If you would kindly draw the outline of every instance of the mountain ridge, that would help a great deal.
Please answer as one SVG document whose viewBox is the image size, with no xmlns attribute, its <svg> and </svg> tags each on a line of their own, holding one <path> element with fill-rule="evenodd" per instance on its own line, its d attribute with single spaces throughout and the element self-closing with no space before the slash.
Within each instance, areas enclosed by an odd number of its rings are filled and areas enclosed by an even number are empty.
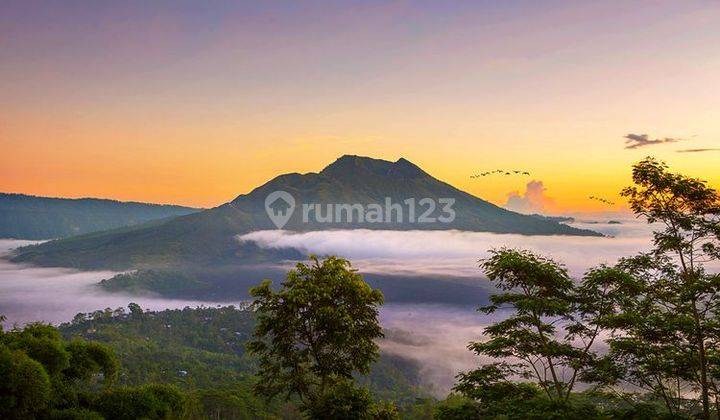
<svg viewBox="0 0 720 420">
<path fill-rule="evenodd" d="M 0 193 L 0 238 L 24 239 L 35 240 L 65 237 L 145 223 L 150 221 L 194 213 L 201 210 L 195 208 L 165 204 L 158 204 L 88 197 L 78 198 L 47 197 L 15 193 Z"/>
<path fill-rule="evenodd" d="M 271 192 L 280 190 L 289 192 L 298 203 L 360 203 L 364 204 L 381 203 L 388 198 L 399 203 L 408 198 L 455 198 L 457 218 L 451 223 L 418 224 L 405 221 L 396 223 L 363 224 L 350 221 L 330 224 L 302 220 L 302 211 L 295 210 L 284 229 L 299 231 L 360 228 L 400 230 L 421 229 L 439 230 L 452 229 L 505 233 L 561 235 L 602 236 L 597 233 L 512 212 L 467 193 L 433 177 L 411 162 L 401 158 L 395 162 L 345 154 L 319 172 L 282 174 L 223 205 L 195 213 L 174 218 L 165 222 L 49 242 L 20 249 L 13 257 L 13 261 L 47 265 L 69 266 L 79 268 L 101 268 L 124 269 L 186 266 L 191 268 L 273 263 L 284 259 L 303 258 L 296 250 L 262 249 L 252 243 L 240 243 L 234 238 L 237 234 L 276 228 L 265 211 L 265 199 Z"/>
</svg>

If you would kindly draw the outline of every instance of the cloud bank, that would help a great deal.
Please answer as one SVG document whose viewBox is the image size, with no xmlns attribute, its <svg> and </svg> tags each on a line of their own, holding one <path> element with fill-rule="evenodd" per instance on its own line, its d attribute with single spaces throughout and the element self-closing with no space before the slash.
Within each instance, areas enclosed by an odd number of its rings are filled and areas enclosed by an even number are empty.
<svg viewBox="0 0 720 420">
<path fill-rule="evenodd" d="M 11 263 L 1 257 L 13 248 L 28 245 L 30 241 L 0 240 L 0 313 L 8 318 L 3 324 L 7 328 L 16 323 L 20 325 L 34 321 L 41 321 L 56 324 L 69 321 L 79 312 L 91 312 L 99 309 L 125 307 L 130 302 L 135 302 L 145 309 L 160 310 L 168 308 L 182 308 L 186 306 L 214 305 L 220 303 L 195 300 L 167 299 L 144 296 L 134 296 L 105 292 L 95 284 L 118 273 L 109 271 L 79 271 L 70 269 L 35 267 Z M 226 305 L 239 302 L 225 302 Z"/>
<path fill-rule="evenodd" d="M 566 264 L 572 274 L 581 275 L 587 268 L 600 263 L 613 263 L 620 257 L 632 255 L 650 246 L 650 228 L 638 222 L 630 221 L 620 225 L 594 223 L 590 224 L 577 223 L 572 226 L 596 230 L 615 237 L 537 236 L 458 231 L 401 231 L 355 230 L 320 231 L 298 233 L 278 230 L 258 231 L 238 236 L 239 241 L 250 241 L 266 248 L 294 248 L 306 254 L 339 255 L 352 260 L 353 264 L 365 272 L 392 274 L 441 275 L 480 278 L 477 259 L 486 257 L 489 249 L 505 246 L 529 249 L 550 256 Z"/>
</svg>

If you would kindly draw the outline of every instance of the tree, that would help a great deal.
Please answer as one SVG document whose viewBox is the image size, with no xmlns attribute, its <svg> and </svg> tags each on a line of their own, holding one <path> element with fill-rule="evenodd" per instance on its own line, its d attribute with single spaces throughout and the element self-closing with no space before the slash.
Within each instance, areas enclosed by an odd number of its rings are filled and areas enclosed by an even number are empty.
<svg viewBox="0 0 720 420">
<path fill-rule="evenodd" d="M 117 388 L 105 391 L 94 404 L 94 408 L 105 417 L 122 420 L 145 419 L 163 419 L 179 417 L 183 413 L 184 396 L 174 386 L 162 384 L 151 384 L 136 388 Z"/>
<path fill-rule="evenodd" d="M 252 306 L 257 314 L 257 324 L 253 339 L 248 345 L 249 350 L 259 357 L 258 383 L 254 386 L 257 393 L 268 398 L 284 395 L 286 399 L 293 395 L 298 397 L 306 410 L 315 402 L 325 397 L 335 385 L 343 381 L 351 380 L 354 372 L 367 374 L 372 362 L 377 359 L 379 350 L 374 340 L 383 336 L 378 320 L 378 306 L 384 302 L 380 291 L 372 289 L 352 267 L 349 261 L 334 256 L 320 261 L 316 256 L 311 256 L 312 265 L 300 263 L 289 272 L 279 291 L 272 291 L 270 280 L 250 290 L 255 299 Z"/>
<path fill-rule="evenodd" d="M 59 331 L 54 327 L 50 325 L 37 322 L 28 324 L 23 329 L 15 328 L 6 334 L 6 342 L 9 347 L 23 351 L 31 358 L 41 363 L 49 375 L 57 375 L 69 366 L 69 355 L 60 336 Z"/>
<path fill-rule="evenodd" d="M 710 418 L 710 393 L 715 396 L 716 410 L 720 411 L 720 397 L 717 378 L 713 373 L 712 361 L 717 359 L 720 326 L 717 321 L 720 307 L 717 297 L 720 292 L 720 276 L 706 273 L 704 264 L 720 258 L 720 197 L 704 181 L 669 172 L 666 165 L 652 158 L 647 158 L 632 167 L 634 185 L 623 190 L 622 195 L 627 197 L 633 211 L 648 222 L 658 224 L 663 227 L 654 233 L 652 252 L 621 260 L 616 268 L 617 284 L 634 285 L 625 296 L 615 302 L 617 312 L 605 318 L 604 325 L 619 332 L 610 341 L 611 355 L 614 366 L 610 366 L 620 378 L 648 389 L 662 397 L 671 412 L 682 410 L 686 384 L 699 393 L 704 418 Z"/>
<path fill-rule="evenodd" d="M 133 302 L 132 302 L 128 304 L 128 307 L 132 316 L 136 316 L 137 317 L 142 316 L 143 312 L 144 313 L 142 308 L 137 304 Z"/>
<path fill-rule="evenodd" d="M 0 332 L 0 395 L 0 418 L 32 418 L 36 417 L 63 418 L 98 418 L 98 414 L 88 414 L 82 405 L 93 399 L 96 374 L 102 373 L 106 387 L 112 383 L 117 375 L 117 361 L 112 351 L 106 346 L 100 343 L 77 340 L 70 342 L 64 341 L 56 327 L 41 323 L 31 323 L 22 328 L 15 327 L 8 332 Z"/>
<path fill-rule="evenodd" d="M 503 361 L 490 364 L 472 372 L 458 375 L 459 383 L 454 389 L 474 399 L 494 398 L 499 395 L 522 395 L 520 386 L 507 380 L 513 376 L 533 380 L 550 400 L 563 402 L 568 400 L 579 375 L 596 359 L 591 347 L 600 333 L 600 326 L 594 323 L 598 313 L 605 311 L 603 291 L 590 281 L 577 288 L 563 266 L 552 260 L 527 251 L 504 248 L 490 251 L 490 257 L 482 261 L 481 266 L 487 276 L 503 293 L 490 296 L 491 304 L 478 310 L 487 314 L 502 310 L 511 310 L 513 315 L 484 329 L 489 341 L 470 343 L 469 349 L 480 355 L 489 356 Z"/>
<path fill-rule="evenodd" d="M 93 374 L 102 373 L 103 377 L 103 386 L 108 387 L 114 383 L 118 375 L 119 363 L 116 357 L 110 348 L 100 343 L 80 340 L 74 340 L 67 344 L 66 348 L 70 356 L 70 361 L 69 366 L 64 372 L 66 377 L 71 380 L 78 380 L 84 382 L 89 382 Z"/>
<path fill-rule="evenodd" d="M 41 413 L 49 406 L 50 402 L 51 387 L 49 378 L 42 365 L 29 357 L 24 352 L 17 350 L 13 351 L 0 344 L 0 393 L 0 418 L 15 419 L 32 418 Z"/>
<path fill-rule="evenodd" d="M 311 418 L 319 419 L 367 420 L 371 418 L 373 403 L 370 393 L 364 388 L 357 387 L 352 381 L 340 381 L 333 385 L 330 390 L 310 403 L 308 409 Z"/>
</svg>

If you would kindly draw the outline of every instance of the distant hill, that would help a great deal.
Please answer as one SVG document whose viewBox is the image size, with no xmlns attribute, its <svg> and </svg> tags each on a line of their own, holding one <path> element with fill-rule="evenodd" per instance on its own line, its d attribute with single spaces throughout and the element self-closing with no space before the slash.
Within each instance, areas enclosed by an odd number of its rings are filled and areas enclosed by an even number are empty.
<svg viewBox="0 0 720 420">
<path fill-rule="evenodd" d="M 403 203 L 407 198 L 455 199 L 456 217 L 452 223 L 409 224 L 406 217 L 402 223 L 333 223 L 303 222 L 302 209 L 296 209 L 284 229 L 297 231 L 354 228 L 407 230 L 412 229 L 448 229 L 533 235 L 567 235 L 602 236 L 596 232 L 578 229 L 552 221 L 520 214 L 501 208 L 436 179 L 405 159 L 394 162 L 355 156 L 344 156 L 318 173 L 282 175 L 222 206 L 165 221 L 64 239 L 19 249 L 12 260 L 42 265 L 116 269 L 185 267 L 203 272 L 228 270 L 239 265 L 268 263 L 303 257 L 296 251 L 288 249 L 262 249 L 252 243 L 238 243 L 236 235 L 252 231 L 276 228 L 265 211 L 265 198 L 273 191 L 283 190 L 291 194 L 300 208 L 303 203 L 359 203 L 364 205 L 382 203 L 389 197 L 394 203 Z"/>
<path fill-rule="evenodd" d="M 567 216 L 547 216 L 535 213 L 530 215 L 530 216 L 543 220 L 552 221 L 560 223 L 573 223 L 575 222 L 575 218 Z"/>
<path fill-rule="evenodd" d="M 31 240 L 60 238 L 143 223 L 154 220 L 195 213 L 198 209 L 172 205 L 161 205 L 90 198 L 74 199 L 40 197 L 22 194 L 0 193 L 0 238 L 27 239 Z"/>
</svg>

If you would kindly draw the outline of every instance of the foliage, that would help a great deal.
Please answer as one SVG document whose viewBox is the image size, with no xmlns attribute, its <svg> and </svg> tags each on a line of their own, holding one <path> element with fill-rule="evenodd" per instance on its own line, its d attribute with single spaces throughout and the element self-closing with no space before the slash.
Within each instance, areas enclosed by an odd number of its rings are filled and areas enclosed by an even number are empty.
<svg viewBox="0 0 720 420">
<path fill-rule="evenodd" d="M 169 385 L 153 384 L 135 388 L 117 388 L 104 392 L 97 400 L 94 405 L 95 409 L 105 417 L 120 420 L 132 420 L 140 418 L 153 419 L 165 419 L 171 416 L 181 414 L 184 406 L 184 397 L 179 390 Z"/>
<path fill-rule="evenodd" d="M 50 325 L 39 323 L 31 323 L 22 328 L 16 327 L 7 332 L 0 332 L 0 377 L 4 378 L 0 389 L 0 418 L 24 418 L 37 417 L 68 418 L 77 417 L 82 410 L 88 409 L 100 384 L 106 388 L 112 385 L 117 376 L 117 360 L 109 348 L 99 343 L 76 340 L 69 342 L 63 339 L 57 329 Z"/>
<path fill-rule="evenodd" d="M 48 418 L 51 420 L 103 420 L 104 418 L 100 413 L 88 409 L 76 408 L 68 408 L 70 409 L 53 410 L 50 412 Z"/>
<path fill-rule="evenodd" d="M 353 372 L 368 373 L 372 362 L 378 358 L 378 345 L 373 341 L 383 335 L 377 319 L 378 313 L 377 306 L 383 303 L 382 294 L 367 285 L 346 260 L 330 257 L 322 261 L 312 256 L 312 265 L 300 263 L 290 271 L 278 292 L 272 290 L 268 280 L 250 291 L 254 298 L 253 307 L 257 312 L 258 321 L 255 331 L 255 339 L 248 344 L 248 349 L 259 357 L 258 381 L 255 388 L 258 394 L 271 398 L 281 394 L 288 398 L 293 395 L 298 396 L 303 403 L 312 405 L 326 397 L 326 393 L 338 382 L 351 379 Z"/>
<path fill-rule="evenodd" d="M 111 278 L 100 281 L 99 286 L 106 291 L 111 292 L 121 292 L 136 295 L 140 295 L 150 293 L 157 293 L 163 295 L 172 295 L 180 290 L 184 293 L 197 293 L 208 289 L 209 285 L 193 276 L 179 271 L 168 271 L 151 269 L 153 270 L 140 270 L 128 273 L 117 274 Z"/>
<path fill-rule="evenodd" d="M 670 413 L 693 413 L 695 403 L 685 397 L 692 392 L 699 392 L 703 418 L 710 418 L 710 397 L 714 397 L 716 409 L 720 407 L 720 377 L 716 376 L 720 328 L 717 318 L 720 307 L 717 297 L 720 292 L 720 275 L 706 273 L 704 264 L 720 258 L 720 198 L 704 181 L 669 172 L 666 165 L 650 157 L 632 167 L 635 186 L 626 188 L 622 194 L 627 197 L 634 212 L 662 228 L 654 232 L 654 247 L 651 252 L 621 260 L 616 267 L 598 272 L 598 277 L 606 277 L 607 283 L 623 292 L 613 299 L 614 311 L 602 320 L 603 326 L 615 332 L 609 341 L 612 350 L 599 370 L 610 384 L 627 382 L 653 393 L 663 400 Z"/>
<path fill-rule="evenodd" d="M 471 344 L 469 348 L 477 353 L 502 360 L 459 375 L 454 390 L 462 395 L 438 404 L 439 417 L 454 418 L 477 410 L 480 416 L 501 416 L 513 418 L 592 417 L 597 415 L 615 418 L 711 417 L 710 397 L 714 397 L 716 414 L 720 412 L 720 352 L 720 332 L 719 313 L 720 275 L 706 273 L 704 264 L 720 259 L 720 200 L 717 194 L 702 181 L 669 172 L 664 164 L 649 158 L 633 166 L 634 185 L 622 191 L 636 214 L 662 227 L 654 235 L 654 249 L 650 252 L 622 259 L 613 267 L 603 265 L 590 269 L 579 284 L 569 278 L 564 268 L 551 260 L 526 251 L 506 249 L 494 250 L 481 265 L 487 275 L 503 293 L 491 297 L 491 305 L 480 309 L 487 314 L 502 309 L 512 309 L 512 316 L 484 329 L 490 340 Z M 604 395 L 571 393 L 576 379 L 613 391 Z M 601 333 L 607 335 L 610 351 L 601 357 L 591 347 Z M 650 392 L 641 396 L 621 392 L 627 385 Z M 532 386 L 516 379 L 533 380 L 545 393 L 532 393 Z M 571 372 L 568 380 L 558 372 Z"/>
<path fill-rule="evenodd" d="M 478 354 L 501 360 L 460 376 L 455 390 L 481 402 L 509 392 L 521 396 L 534 392 L 535 388 L 509 381 L 512 377 L 532 379 L 551 401 L 567 401 L 578 378 L 596 358 L 591 346 L 599 335 L 600 329 L 595 320 L 597 314 L 606 311 L 603 298 L 604 292 L 589 281 L 577 287 L 564 267 L 552 260 L 527 251 L 502 248 L 490 251 L 490 257 L 482 261 L 482 267 L 488 277 L 502 293 L 490 296 L 491 304 L 478 310 L 487 314 L 502 310 L 513 311 L 509 317 L 485 328 L 484 332 L 490 339 L 486 341 L 471 343 L 468 348 Z"/>
<path fill-rule="evenodd" d="M 97 342 L 91 342 L 80 340 L 73 340 L 67 344 L 66 348 L 70 356 L 69 364 L 65 372 L 66 376 L 71 379 L 89 382 L 94 374 L 101 372 L 105 386 L 111 385 L 116 381 L 118 373 L 118 362 L 113 352 L 106 346 Z"/>
<path fill-rule="evenodd" d="M 349 420 L 354 419 L 358 420 L 369 419 L 371 415 L 373 403 L 370 393 L 366 389 L 355 386 L 351 381 L 346 380 L 337 382 L 323 394 L 309 402 L 306 410 L 311 418 L 316 419 L 345 419 Z"/>
<path fill-rule="evenodd" d="M 0 394 L 0 418 L 12 419 L 17 418 L 28 418 L 46 409 L 50 402 L 51 387 L 49 378 L 41 363 L 31 358 L 22 351 L 9 349 L 3 345 L 0 345 Z"/>
<path fill-rule="evenodd" d="M 162 383 L 174 385 L 184 393 L 186 403 L 185 414 L 191 418 L 207 416 L 211 418 L 244 419 L 266 416 L 299 416 L 294 399 L 287 403 L 275 402 L 268 404 L 252 391 L 258 361 L 246 351 L 245 344 L 252 336 L 255 325 L 255 313 L 249 309 L 229 306 L 190 308 L 155 312 L 145 311 L 136 304 L 130 303 L 128 311 L 121 309 L 96 311 L 88 314 L 78 314 L 72 322 L 61 326 L 60 330 L 69 339 L 80 338 L 104 343 L 115 351 L 121 361 L 117 383 L 124 387 L 135 387 L 150 383 Z M 419 385 L 418 366 L 400 357 L 382 354 L 367 376 L 355 376 L 357 382 L 370 389 L 374 398 L 396 401 L 404 406 L 412 403 L 416 397 L 425 395 Z"/>
<path fill-rule="evenodd" d="M 460 420 L 481 418 L 481 413 L 480 408 L 474 399 L 457 394 L 450 394 L 447 398 L 436 405 L 435 408 L 434 418 L 440 420 Z"/>
</svg>

